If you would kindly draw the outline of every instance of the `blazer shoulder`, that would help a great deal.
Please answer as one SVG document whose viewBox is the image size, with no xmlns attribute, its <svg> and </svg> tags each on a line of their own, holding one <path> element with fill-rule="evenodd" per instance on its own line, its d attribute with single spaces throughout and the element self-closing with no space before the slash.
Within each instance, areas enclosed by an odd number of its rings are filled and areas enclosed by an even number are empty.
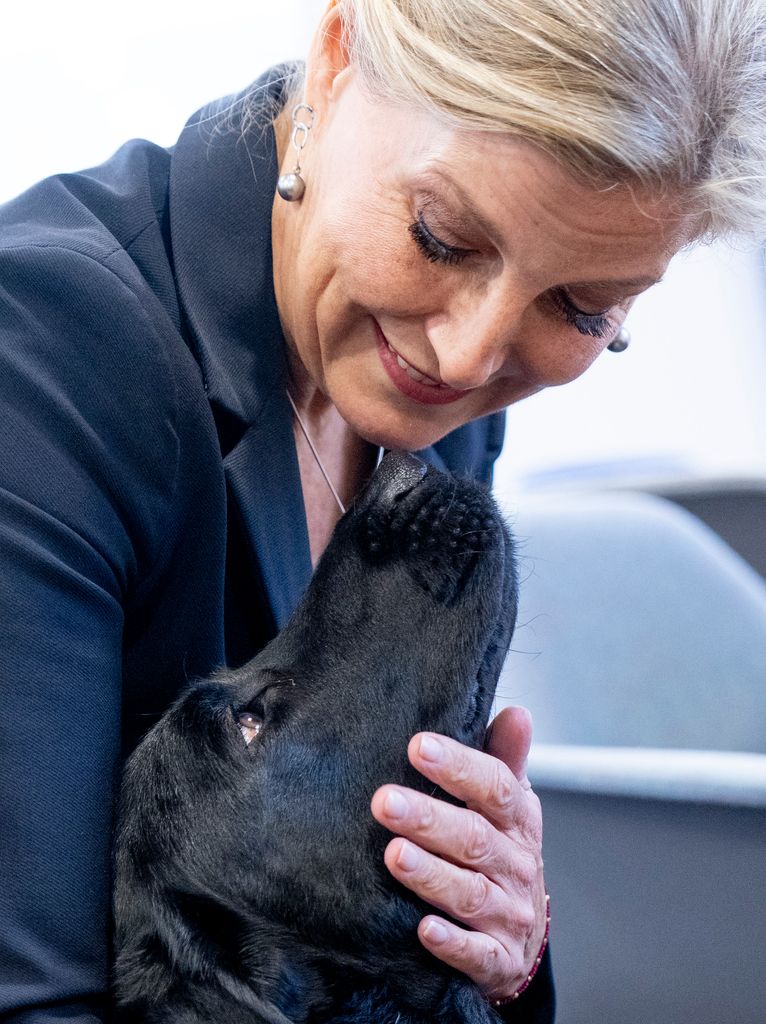
<svg viewBox="0 0 766 1024">
<path fill-rule="evenodd" d="M 12 200 L 0 205 L 0 250 L 27 246 L 71 248 L 100 261 L 117 249 L 129 247 L 136 237 L 152 223 L 161 223 L 166 214 L 171 152 L 145 140 L 134 140 L 124 145 L 108 160 L 99 166 L 77 172 L 53 175 L 35 184 Z"/>
<path fill-rule="evenodd" d="M 180 521 L 179 469 L 182 457 L 202 463 L 204 451 L 215 461 L 214 442 L 205 443 L 205 396 L 198 368 L 161 309 L 146 302 L 106 260 L 63 246 L 34 244 L 0 249 L 0 403 L 3 407 L 6 442 L 0 485 L 33 507 L 78 531 L 89 529 L 94 547 L 117 544 L 140 576 L 166 545 L 174 514 Z"/>
</svg>

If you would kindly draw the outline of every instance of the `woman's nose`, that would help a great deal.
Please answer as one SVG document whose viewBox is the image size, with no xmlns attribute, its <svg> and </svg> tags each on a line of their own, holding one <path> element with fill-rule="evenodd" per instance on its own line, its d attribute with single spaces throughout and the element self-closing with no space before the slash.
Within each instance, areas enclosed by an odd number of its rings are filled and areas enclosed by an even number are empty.
<svg viewBox="0 0 766 1024">
<path fill-rule="evenodd" d="M 469 301 L 454 301 L 449 310 L 431 318 L 426 324 L 426 332 L 437 359 L 441 381 L 458 390 L 480 387 L 500 371 L 512 356 L 514 343 L 521 335 L 523 308 L 511 301 L 486 296 Z"/>
</svg>

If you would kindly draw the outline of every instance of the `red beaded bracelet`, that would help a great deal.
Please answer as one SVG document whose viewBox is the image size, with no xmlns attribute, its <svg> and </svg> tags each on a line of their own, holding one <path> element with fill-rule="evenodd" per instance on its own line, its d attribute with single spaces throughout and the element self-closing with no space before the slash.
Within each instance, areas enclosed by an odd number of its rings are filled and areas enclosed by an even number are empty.
<svg viewBox="0 0 766 1024">
<path fill-rule="evenodd" d="M 545 929 L 543 939 L 536 959 L 529 974 L 519 988 L 509 997 L 492 1001 L 492 1006 L 497 1008 L 507 1005 L 520 997 L 526 990 L 535 976 L 541 964 L 549 939 L 551 915 L 550 912 L 550 896 L 546 891 L 546 918 Z"/>
</svg>

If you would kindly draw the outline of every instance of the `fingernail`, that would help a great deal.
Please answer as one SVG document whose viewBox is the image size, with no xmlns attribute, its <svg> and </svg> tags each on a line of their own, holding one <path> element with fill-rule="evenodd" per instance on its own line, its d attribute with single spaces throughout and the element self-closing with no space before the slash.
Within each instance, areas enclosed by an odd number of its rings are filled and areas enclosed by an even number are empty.
<svg viewBox="0 0 766 1024">
<path fill-rule="evenodd" d="M 435 945 L 443 944 L 448 938 L 448 933 L 446 928 L 438 921 L 429 921 L 426 925 L 423 931 L 424 937 L 431 943 Z"/>
<path fill-rule="evenodd" d="M 385 798 L 384 805 L 385 810 L 388 816 L 395 819 L 401 819 L 407 816 L 409 809 L 409 804 L 406 798 L 399 791 L 393 790 L 388 793 Z"/>
<path fill-rule="evenodd" d="M 420 858 L 419 851 L 408 842 L 403 842 L 397 857 L 397 863 L 404 871 L 413 871 L 418 865 Z"/>
<path fill-rule="evenodd" d="M 439 741 L 430 736 L 424 736 L 420 739 L 419 750 L 420 755 L 426 760 L 436 763 L 441 762 L 444 758 L 444 747 Z"/>
</svg>

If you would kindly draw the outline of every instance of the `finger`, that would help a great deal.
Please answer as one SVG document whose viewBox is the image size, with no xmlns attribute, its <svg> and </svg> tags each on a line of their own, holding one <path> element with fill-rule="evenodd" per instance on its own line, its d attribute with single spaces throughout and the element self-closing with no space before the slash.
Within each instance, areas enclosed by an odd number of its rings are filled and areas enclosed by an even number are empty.
<svg viewBox="0 0 766 1024">
<path fill-rule="evenodd" d="M 470 977 L 490 999 L 506 998 L 519 988 L 525 977 L 524 965 L 517 949 L 510 951 L 495 938 L 484 933 L 466 930 L 437 916 L 428 916 L 421 921 L 418 928 L 418 935 L 421 942 L 434 956 Z"/>
<path fill-rule="evenodd" d="M 507 707 L 498 714 L 488 728 L 484 747 L 485 751 L 505 763 L 524 789 L 531 788 L 527 773 L 527 761 L 531 744 L 533 727 L 531 714 L 528 709 L 520 706 Z"/>
<path fill-rule="evenodd" d="M 411 763 L 422 774 L 505 830 L 517 829 L 541 837 L 541 817 L 539 803 L 530 790 L 524 790 L 507 765 L 500 760 L 486 753 L 463 745 L 447 737 L 432 733 L 421 733 L 413 737 L 408 746 L 408 756 Z"/>
<path fill-rule="evenodd" d="M 530 900 L 520 900 L 517 908 L 500 887 L 481 873 L 462 868 L 435 856 L 403 838 L 396 838 L 389 843 L 384 855 L 385 864 L 393 876 L 422 899 L 469 927 L 518 940 L 523 947 L 536 925 L 534 909 Z"/>
<path fill-rule="evenodd" d="M 371 802 L 373 817 L 393 832 L 410 840 L 420 847 L 453 863 L 483 873 L 503 886 L 510 879 L 530 884 L 537 872 L 536 850 L 532 848 L 526 851 L 489 823 L 484 816 L 472 810 L 455 806 L 416 791 L 393 785 L 386 785 L 377 790 Z"/>
</svg>

